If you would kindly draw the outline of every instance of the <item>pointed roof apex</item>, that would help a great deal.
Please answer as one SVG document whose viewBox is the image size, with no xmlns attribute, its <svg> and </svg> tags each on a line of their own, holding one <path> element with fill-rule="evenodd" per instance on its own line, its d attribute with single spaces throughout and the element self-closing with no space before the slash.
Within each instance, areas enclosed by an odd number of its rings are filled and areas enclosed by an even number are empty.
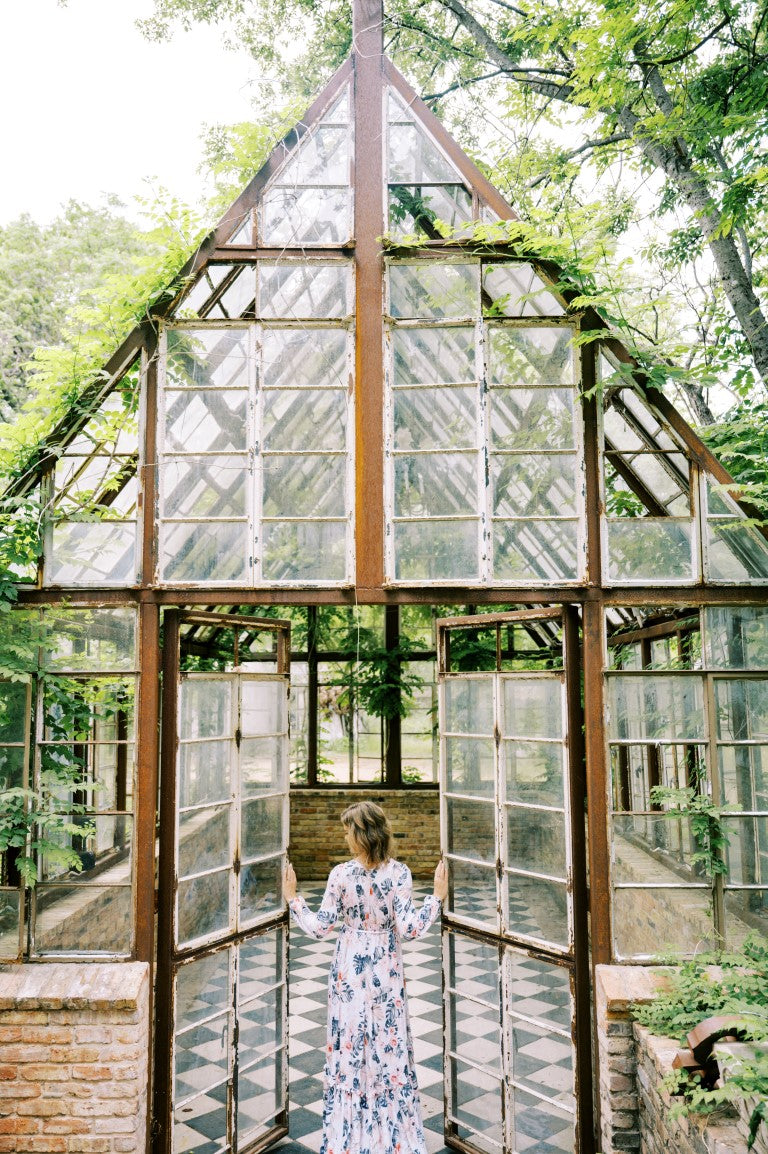
<svg viewBox="0 0 768 1154">
<path fill-rule="evenodd" d="M 366 58 L 378 56 L 383 56 L 383 31 L 384 13 L 382 0 L 352 0 L 353 20 L 353 49 L 356 55 Z"/>
</svg>

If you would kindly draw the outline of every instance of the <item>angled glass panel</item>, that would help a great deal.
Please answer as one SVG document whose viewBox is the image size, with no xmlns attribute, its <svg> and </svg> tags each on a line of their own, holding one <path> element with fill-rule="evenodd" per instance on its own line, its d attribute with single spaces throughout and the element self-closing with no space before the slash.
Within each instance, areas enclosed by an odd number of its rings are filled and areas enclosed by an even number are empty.
<svg viewBox="0 0 768 1154">
<path fill-rule="evenodd" d="M 539 516 L 549 513 L 554 516 L 576 515 L 577 469 L 578 463 L 575 454 L 546 453 L 536 456 L 519 453 L 509 454 L 492 454 L 491 469 L 493 481 L 493 515 L 500 518 Z"/>
<path fill-rule="evenodd" d="M 478 521 L 474 519 L 463 521 L 401 521 L 394 524 L 394 534 L 396 578 L 400 580 L 431 580 L 476 579 L 478 575 Z"/>
<path fill-rule="evenodd" d="M 349 130 L 341 125 L 322 124 L 313 130 L 299 142 L 291 157 L 272 182 L 272 185 L 289 186 L 312 185 L 343 185 L 349 182 Z"/>
<path fill-rule="evenodd" d="M 394 354 L 394 385 L 456 383 L 473 383 L 476 377 L 475 360 L 475 338 L 474 329 L 469 327 L 457 328 L 430 328 L 396 329 L 392 335 Z"/>
<path fill-rule="evenodd" d="M 160 470 L 161 510 L 164 517 L 187 517 L 211 519 L 245 517 L 247 508 L 247 485 L 250 474 L 247 456 L 198 456 L 166 458 Z"/>
<path fill-rule="evenodd" d="M 578 538 L 578 522 L 574 520 L 540 519 L 531 518 L 526 520 L 494 520 L 493 525 L 494 561 L 493 574 L 495 578 L 506 581 L 517 580 L 528 582 L 538 580 L 550 582 L 576 580 L 579 567 Z"/>
<path fill-rule="evenodd" d="M 472 197 L 463 184 L 424 184 L 416 186 L 391 185 L 389 192 L 389 230 L 396 236 L 421 234 L 431 239 L 472 235 Z"/>
<path fill-rule="evenodd" d="M 420 261 L 411 263 L 401 262 L 390 264 L 388 271 L 390 313 L 394 318 L 441 319 L 472 317 L 477 313 L 479 295 L 479 265 Z"/>
<path fill-rule="evenodd" d="M 230 387 L 248 388 L 248 332 L 243 329 L 210 327 L 193 329 L 172 329 L 167 331 L 166 388 L 195 387 L 221 388 Z"/>
<path fill-rule="evenodd" d="M 349 368 L 347 358 L 347 333 L 339 329 L 312 329 L 307 330 L 285 329 L 264 329 L 262 336 L 262 382 L 263 388 L 328 386 L 347 389 L 349 382 Z"/>
<path fill-rule="evenodd" d="M 326 112 L 322 114 L 322 121 L 331 123 L 348 123 L 350 119 L 350 110 L 349 89 L 347 86 L 342 93 Z"/>
<path fill-rule="evenodd" d="M 537 316 L 557 316 L 565 314 L 563 306 L 545 286 L 530 264 L 489 264 L 483 269 L 484 315 L 514 317 Z"/>
<path fill-rule="evenodd" d="M 264 517 L 274 518 L 279 517 L 299 518 L 306 517 L 343 517 L 345 513 L 345 493 L 346 459 L 340 455 L 290 454 L 275 456 L 264 454 L 262 458 L 263 482 L 262 512 Z"/>
<path fill-rule="evenodd" d="M 513 328 L 491 326 L 490 331 L 490 383 L 511 386 L 555 385 L 573 382 L 575 368 L 572 341 L 574 334 L 572 328 L 564 326 Z"/>
<path fill-rule="evenodd" d="M 324 188 L 291 188 L 275 187 L 264 194 L 262 209 L 262 228 L 264 244 L 273 245 L 322 244 L 338 244 L 348 240 L 351 234 L 351 199 L 348 189 Z"/>
<path fill-rule="evenodd" d="M 768 580 L 768 542 L 756 527 L 740 523 L 743 514 L 725 516 L 709 516 L 706 521 L 705 562 L 709 578 L 714 581 L 733 582 L 763 581 Z"/>
<path fill-rule="evenodd" d="M 301 521 L 278 524 L 262 523 L 262 579 L 280 581 L 318 581 L 327 582 L 343 580 L 347 574 L 347 561 L 346 552 L 347 530 L 346 521 Z"/>
<path fill-rule="evenodd" d="M 397 389 L 393 398 L 394 421 L 394 446 L 396 450 L 421 449 L 449 449 L 474 448 L 478 441 L 477 418 L 479 395 L 477 387 L 456 387 Z"/>
<path fill-rule="evenodd" d="M 293 263 L 286 262 L 274 264 L 261 261 L 259 268 L 259 291 L 260 315 L 265 318 L 298 318 L 317 319 L 344 317 L 351 311 L 350 290 L 350 264 Z"/>
<path fill-rule="evenodd" d="M 251 266 L 246 266 L 240 269 L 220 294 L 206 315 L 206 319 L 236 319 L 248 315 L 252 316 L 254 312 L 256 292 L 255 279 L 255 269 Z"/>
<path fill-rule="evenodd" d="M 202 270 L 177 307 L 174 311 L 174 316 L 178 318 L 196 317 L 205 313 L 207 304 L 214 295 L 223 281 L 232 270 L 233 266 L 228 264 L 209 264 Z"/>
<path fill-rule="evenodd" d="M 437 183 L 460 184 L 464 182 L 455 167 L 443 154 L 421 126 L 412 121 L 408 123 L 389 124 L 388 179 L 390 183 L 411 184 L 433 184 Z"/>
</svg>

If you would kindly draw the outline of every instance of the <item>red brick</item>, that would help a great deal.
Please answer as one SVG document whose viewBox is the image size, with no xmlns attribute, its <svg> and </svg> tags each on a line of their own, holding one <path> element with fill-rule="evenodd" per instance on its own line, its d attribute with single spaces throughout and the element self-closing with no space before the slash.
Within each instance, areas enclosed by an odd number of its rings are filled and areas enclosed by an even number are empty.
<svg viewBox="0 0 768 1154">
<path fill-rule="evenodd" d="M 39 1121 L 35 1119 L 29 1118 L 6 1117 L 0 1119 L 0 1134 L 22 1134 L 29 1135 L 39 1133 L 41 1126 Z"/>
</svg>

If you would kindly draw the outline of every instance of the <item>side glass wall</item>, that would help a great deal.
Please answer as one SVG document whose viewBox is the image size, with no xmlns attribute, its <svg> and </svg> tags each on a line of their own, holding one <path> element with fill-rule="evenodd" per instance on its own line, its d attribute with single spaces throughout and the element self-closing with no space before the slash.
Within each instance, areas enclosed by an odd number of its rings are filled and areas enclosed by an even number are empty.
<svg viewBox="0 0 768 1154">
<path fill-rule="evenodd" d="M 0 957 L 88 954 L 123 955 L 131 953 L 133 938 L 134 801 L 135 787 L 136 614 L 132 608 L 18 610 L 4 616 L 1 648 L 5 679 L 0 684 L 0 769 L 5 788 L 26 788 L 33 792 L 13 798 L 15 827 L 28 830 L 27 843 L 5 851 L 0 899 Z M 25 892 L 24 881 L 38 883 Z"/>
<path fill-rule="evenodd" d="M 609 610 L 606 695 L 611 786 L 611 839 L 614 949 L 619 958 L 646 957 L 661 950 L 685 954 L 719 942 L 736 949 L 752 929 L 765 934 L 768 924 L 768 607 L 722 606 L 699 609 Z M 693 820 L 698 809 L 708 812 L 713 805 L 719 812 L 711 818 L 726 839 L 723 851 L 712 853 L 701 825 Z"/>
</svg>

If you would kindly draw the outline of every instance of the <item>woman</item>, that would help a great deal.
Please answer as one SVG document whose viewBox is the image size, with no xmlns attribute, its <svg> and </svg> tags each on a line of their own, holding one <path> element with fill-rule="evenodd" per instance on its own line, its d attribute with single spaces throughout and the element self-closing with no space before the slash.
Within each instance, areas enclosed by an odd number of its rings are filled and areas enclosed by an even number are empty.
<svg viewBox="0 0 768 1154">
<path fill-rule="evenodd" d="M 340 932 L 329 976 L 329 1002 L 323 1110 L 323 1139 L 320 1154 L 426 1154 L 410 1028 L 408 1020 L 400 940 L 422 937 L 434 920 L 447 893 L 447 871 L 442 861 L 434 873 L 434 891 L 417 911 L 411 900 L 411 870 L 391 856 L 391 831 L 383 809 L 370 801 L 347 807 L 341 818 L 352 859 L 332 869 L 319 913 L 313 914 L 296 891 L 296 875 L 290 863 L 285 870 L 285 894 L 296 922 L 311 936 L 322 939 L 341 920 Z"/>
</svg>

